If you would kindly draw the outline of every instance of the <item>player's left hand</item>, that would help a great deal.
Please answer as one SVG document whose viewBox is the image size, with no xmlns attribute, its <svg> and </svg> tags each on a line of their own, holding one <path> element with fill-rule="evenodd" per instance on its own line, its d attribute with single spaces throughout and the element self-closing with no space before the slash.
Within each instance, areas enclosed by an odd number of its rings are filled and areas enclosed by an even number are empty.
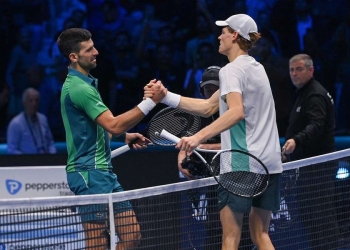
<svg viewBox="0 0 350 250">
<path fill-rule="evenodd" d="M 289 141 L 288 139 L 282 148 L 282 155 L 290 154 L 293 153 L 296 147 L 296 143 L 294 139 L 289 139 Z"/>
</svg>

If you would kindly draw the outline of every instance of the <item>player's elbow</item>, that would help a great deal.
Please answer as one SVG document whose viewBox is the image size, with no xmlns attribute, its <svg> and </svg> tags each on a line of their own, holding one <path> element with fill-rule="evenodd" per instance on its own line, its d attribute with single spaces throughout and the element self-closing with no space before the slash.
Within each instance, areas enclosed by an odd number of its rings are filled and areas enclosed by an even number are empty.
<svg viewBox="0 0 350 250">
<path fill-rule="evenodd" d="M 231 110 L 234 115 L 238 121 L 240 121 L 244 119 L 245 117 L 244 110 L 243 106 L 239 106 L 235 107 L 232 109 L 228 109 Z"/>
<path fill-rule="evenodd" d="M 243 120 L 245 117 L 243 112 L 237 114 L 239 115 L 237 116 L 239 121 Z"/>
<path fill-rule="evenodd" d="M 204 112 L 203 110 L 202 116 L 207 118 L 212 116 L 213 115 L 219 111 L 217 110 L 219 110 L 217 105 L 210 105 L 209 102 L 206 106 L 205 104 Z"/>
<path fill-rule="evenodd" d="M 110 131 L 109 129 L 108 132 L 109 132 L 113 135 L 115 136 L 119 136 L 125 133 L 126 131 L 123 127 L 116 125 L 118 126 L 113 126 Z"/>
<path fill-rule="evenodd" d="M 107 123 L 103 124 L 102 128 L 103 127 L 110 135 L 110 139 L 113 136 L 119 136 L 125 133 L 126 131 L 125 127 L 123 126 L 121 122 L 117 122 L 115 119 Z"/>
</svg>

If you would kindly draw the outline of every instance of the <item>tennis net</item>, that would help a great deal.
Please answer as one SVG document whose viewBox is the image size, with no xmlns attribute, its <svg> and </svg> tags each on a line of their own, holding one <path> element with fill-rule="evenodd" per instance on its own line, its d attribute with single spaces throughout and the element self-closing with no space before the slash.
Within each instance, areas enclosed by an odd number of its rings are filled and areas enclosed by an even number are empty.
<svg viewBox="0 0 350 250">
<path fill-rule="evenodd" d="M 78 208 L 85 205 L 99 204 L 97 213 L 105 214 L 103 224 L 106 234 L 95 235 L 106 239 L 106 245 L 96 246 L 91 249 L 107 249 L 115 246 L 119 241 L 118 237 L 108 237 L 109 233 L 114 236 L 116 230 L 113 218 L 113 203 L 130 200 L 135 211 L 141 230 L 142 237 L 138 249 L 183 249 L 208 250 L 221 249 L 221 227 L 216 199 L 216 191 L 217 185 L 213 177 L 198 180 L 181 182 L 173 184 L 127 191 L 115 194 L 83 196 L 0 200 L 0 250 L 19 249 L 85 249 L 85 236 Z M 350 149 L 325 155 L 284 164 L 284 171 L 282 175 L 281 187 L 280 210 L 272 214 L 269 233 L 276 249 L 328 249 L 350 249 Z M 250 239 L 247 216 L 245 216 L 240 249 L 256 249 Z"/>
</svg>

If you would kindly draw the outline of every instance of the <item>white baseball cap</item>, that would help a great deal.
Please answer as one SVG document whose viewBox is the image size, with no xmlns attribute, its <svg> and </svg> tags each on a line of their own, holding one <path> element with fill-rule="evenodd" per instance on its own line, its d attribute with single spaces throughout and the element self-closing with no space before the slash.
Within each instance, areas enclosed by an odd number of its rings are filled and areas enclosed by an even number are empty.
<svg viewBox="0 0 350 250">
<path fill-rule="evenodd" d="M 228 26 L 239 33 L 241 36 L 250 41 L 250 37 L 249 34 L 252 33 L 257 33 L 258 29 L 256 24 L 254 20 L 248 15 L 244 14 L 237 14 L 231 16 L 227 19 L 224 21 L 217 21 L 214 23 L 218 26 Z"/>
</svg>

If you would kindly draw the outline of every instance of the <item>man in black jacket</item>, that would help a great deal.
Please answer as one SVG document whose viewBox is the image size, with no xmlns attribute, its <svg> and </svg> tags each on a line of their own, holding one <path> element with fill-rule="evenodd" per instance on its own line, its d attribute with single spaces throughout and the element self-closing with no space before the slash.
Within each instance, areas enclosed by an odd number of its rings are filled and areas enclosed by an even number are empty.
<svg viewBox="0 0 350 250">
<path fill-rule="evenodd" d="M 286 142 L 283 147 L 284 153 L 289 155 L 290 160 L 296 160 L 323 154 L 333 152 L 334 150 L 334 132 L 335 124 L 334 103 L 332 98 L 328 91 L 317 81 L 313 77 L 314 70 L 312 58 L 305 54 L 299 54 L 291 57 L 289 64 L 290 77 L 294 85 L 297 89 L 297 95 L 294 107 L 290 115 L 288 128 L 286 134 Z"/>
<path fill-rule="evenodd" d="M 289 119 L 289 123 L 286 134 L 286 141 L 282 149 L 282 157 L 283 161 L 292 160 L 292 161 L 323 154 L 329 153 L 334 151 L 334 136 L 335 118 L 333 100 L 331 96 L 325 88 L 317 81 L 313 77 L 314 70 L 312 58 L 305 54 L 299 54 L 292 57 L 289 62 L 289 70 L 291 79 L 294 85 L 297 89 L 296 96 L 296 100 Z M 323 250 L 336 249 L 339 233 L 334 197 L 334 181 L 336 173 L 336 164 L 329 163 L 318 164 L 307 166 L 299 169 L 298 180 L 298 189 L 299 217 L 307 232 L 309 241 L 310 249 L 319 250 Z"/>
</svg>

